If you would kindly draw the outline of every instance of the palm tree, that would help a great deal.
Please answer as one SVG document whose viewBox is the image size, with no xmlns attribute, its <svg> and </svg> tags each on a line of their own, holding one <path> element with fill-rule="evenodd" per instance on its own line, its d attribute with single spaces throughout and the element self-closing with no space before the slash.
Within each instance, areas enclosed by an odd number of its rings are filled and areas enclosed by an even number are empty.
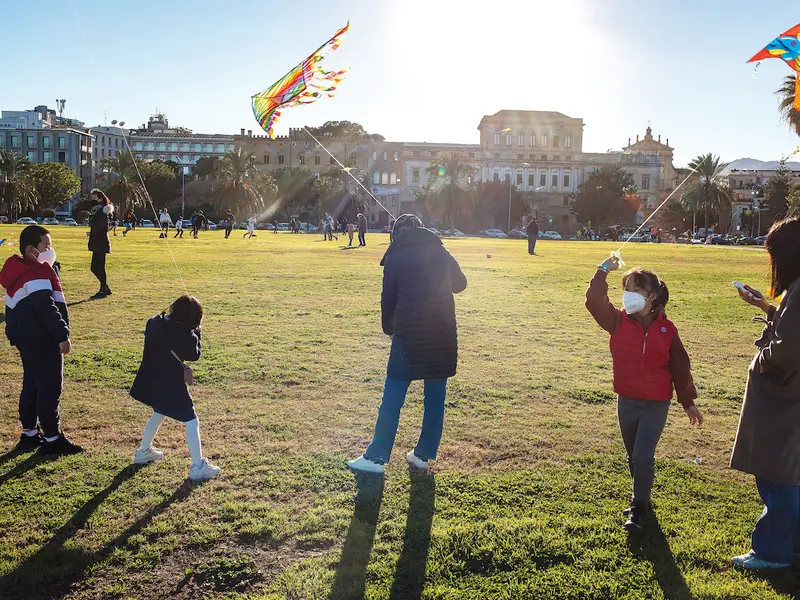
<svg viewBox="0 0 800 600">
<path fill-rule="evenodd" d="M 797 77 L 790 75 L 784 79 L 782 85 L 775 93 L 780 99 L 779 109 L 782 117 L 796 133 L 800 137 L 800 112 L 794 107 L 797 91 Z"/>
<path fill-rule="evenodd" d="M 330 196 L 337 195 L 343 192 L 342 196 L 336 207 L 332 207 L 336 213 L 340 213 L 344 209 L 349 208 L 352 214 L 348 218 L 355 219 L 355 206 L 364 205 L 369 196 L 365 189 L 369 190 L 372 183 L 368 173 L 355 166 L 341 167 L 336 165 L 322 175 L 321 179 L 325 180 L 326 194 Z M 330 198 L 321 198 L 323 204 Z"/>
<path fill-rule="evenodd" d="M 101 161 L 102 173 L 98 176 L 98 180 L 111 180 L 104 188 L 104 191 L 112 202 L 116 205 L 118 214 L 125 215 L 129 209 L 137 210 L 147 204 L 148 194 L 142 183 L 133 155 L 128 151 L 123 151 L 112 157 L 106 158 Z"/>
<path fill-rule="evenodd" d="M 720 203 L 720 198 L 724 194 L 722 182 L 722 173 L 730 163 L 720 163 L 720 158 L 709 153 L 697 157 L 689 164 L 689 168 L 695 171 L 692 177 L 695 178 L 694 191 L 704 208 L 705 214 L 705 231 L 708 236 L 710 211 Z"/>
<path fill-rule="evenodd" d="M 264 206 L 264 200 L 262 192 L 263 175 L 256 169 L 254 153 L 244 151 L 240 146 L 225 153 L 218 165 L 216 175 L 217 179 L 212 190 L 212 200 L 220 211 L 228 210 L 245 212 L 247 214 L 259 214 Z"/>
<path fill-rule="evenodd" d="M 12 219 L 22 211 L 36 209 L 36 190 L 30 180 L 31 162 L 10 150 L 0 148 L 0 197 L 3 201 L 8 212 L 8 216 Z"/>
<path fill-rule="evenodd" d="M 469 163 L 465 161 L 462 155 L 451 153 L 433 162 L 426 170 L 429 180 L 426 196 L 426 203 L 432 211 L 442 216 L 450 224 L 451 232 L 455 227 L 455 215 L 469 216 L 474 208 L 475 192 L 475 187 L 471 180 L 474 169 Z"/>
</svg>

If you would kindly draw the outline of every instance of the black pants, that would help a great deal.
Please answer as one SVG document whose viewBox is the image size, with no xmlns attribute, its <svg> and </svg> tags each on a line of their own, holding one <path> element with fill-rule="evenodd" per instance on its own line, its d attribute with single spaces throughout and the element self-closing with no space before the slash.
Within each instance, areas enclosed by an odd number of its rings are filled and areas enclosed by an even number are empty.
<svg viewBox="0 0 800 600">
<path fill-rule="evenodd" d="M 102 251 L 98 252 L 93 252 L 91 262 L 91 271 L 100 282 L 101 290 L 105 289 L 107 287 L 106 264 L 106 253 Z"/>
<path fill-rule="evenodd" d="M 360 246 L 364 246 L 366 245 L 365 238 L 365 232 L 360 230 L 359 229 L 358 236 L 359 244 Z"/>
<path fill-rule="evenodd" d="M 231 233 L 232 229 L 232 227 L 226 227 L 225 232 L 225 239 L 228 239 Z"/>
<path fill-rule="evenodd" d="M 174 237 L 178 237 L 182 238 L 183 234 L 183 229 L 177 229 Z"/>
<path fill-rule="evenodd" d="M 537 243 L 537 236 L 531 234 L 528 238 L 528 250 L 530 255 L 533 255 L 535 251 L 536 241 Z"/>
<path fill-rule="evenodd" d="M 46 437 L 58 436 L 60 429 L 60 397 L 62 390 L 63 368 L 63 356 L 60 352 L 58 344 L 54 343 L 19 350 L 23 366 L 23 382 L 19 405 L 20 420 L 23 428 L 29 430 L 37 429 L 37 418 Z"/>
</svg>

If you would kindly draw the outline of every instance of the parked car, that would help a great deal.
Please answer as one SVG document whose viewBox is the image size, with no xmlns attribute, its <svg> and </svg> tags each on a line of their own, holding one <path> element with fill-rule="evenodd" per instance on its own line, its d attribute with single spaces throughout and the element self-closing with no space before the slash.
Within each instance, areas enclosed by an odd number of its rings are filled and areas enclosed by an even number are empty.
<svg viewBox="0 0 800 600">
<path fill-rule="evenodd" d="M 143 218 L 140 222 L 139 227 L 146 228 L 155 228 L 155 225 L 152 220 L 144 219 Z"/>
<path fill-rule="evenodd" d="M 492 238 L 506 238 L 508 237 L 504 231 L 500 229 L 493 228 L 485 230 L 485 236 Z"/>
<path fill-rule="evenodd" d="M 279 231 L 289 231 L 289 223 L 279 223 L 277 227 Z"/>
<path fill-rule="evenodd" d="M 764 236 L 759 236 L 755 238 L 755 239 L 759 246 L 760 245 L 764 245 L 766 240 L 767 235 L 762 235 Z"/>
<path fill-rule="evenodd" d="M 528 237 L 527 233 L 526 232 L 519 229 L 514 229 L 509 233 L 509 237 L 517 239 L 527 239 Z"/>
<path fill-rule="evenodd" d="M 209 222 L 208 225 L 209 230 L 215 230 L 217 229 L 217 225 L 213 222 Z"/>
<path fill-rule="evenodd" d="M 75 219 L 71 218 L 65 218 L 62 222 L 63 225 L 70 226 L 77 226 L 78 224 Z"/>
<path fill-rule="evenodd" d="M 750 246 L 754 245 L 758 245 L 758 242 L 755 238 L 747 236 L 742 236 L 735 240 L 735 245 Z"/>
<path fill-rule="evenodd" d="M 438 235 L 443 236 L 462 237 L 466 237 L 464 233 L 457 229 L 446 229 L 441 231 Z"/>
<path fill-rule="evenodd" d="M 433 227 L 429 227 L 428 230 L 432 232 L 438 236 L 441 236 L 442 234 L 439 230 Z"/>
<path fill-rule="evenodd" d="M 48 225 L 53 226 L 62 224 L 56 218 L 52 217 L 49 217 L 44 219 L 44 225 Z"/>
<path fill-rule="evenodd" d="M 558 232 L 554 231 L 546 231 L 541 235 L 541 239 L 550 240 L 560 240 L 563 238 L 562 237 Z"/>
<path fill-rule="evenodd" d="M 34 225 L 38 223 L 29 217 L 24 217 L 17 220 L 15 224 L 30 225 Z"/>
<path fill-rule="evenodd" d="M 0 216 L 0 224 L 8 224 L 9 222 L 9 220 L 7 216 Z"/>
<path fill-rule="evenodd" d="M 719 234 L 712 234 L 706 238 L 706 244 L 711 245 L 732 245 L 733 243 L 731 239 L 726 236 Z"/>
<path fill-rule="evenodd" d="M 635 235 L 632 233 L 627 233 L 621 235 L 619 239 L 623 242 L 645 242 L 650 240 L 649 236 L 640 233 Z"/>
</svg>

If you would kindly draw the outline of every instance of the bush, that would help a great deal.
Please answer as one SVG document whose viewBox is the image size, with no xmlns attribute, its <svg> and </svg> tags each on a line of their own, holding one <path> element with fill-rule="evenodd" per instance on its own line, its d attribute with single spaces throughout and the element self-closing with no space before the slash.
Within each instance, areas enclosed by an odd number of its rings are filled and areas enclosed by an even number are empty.
<svg viewBox="0 0 800 600">
<path fill-rule="evenodd" d="M 40 211 L 40 216 L 44 218 L 55 218 L 56 214 L 54 209 L 44 209 Z"/>
</svg>

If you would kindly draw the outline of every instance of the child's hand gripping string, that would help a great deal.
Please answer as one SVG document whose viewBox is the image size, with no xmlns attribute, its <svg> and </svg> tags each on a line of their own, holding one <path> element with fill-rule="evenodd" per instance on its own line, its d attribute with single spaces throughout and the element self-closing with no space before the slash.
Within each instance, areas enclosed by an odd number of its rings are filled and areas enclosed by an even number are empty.
<svg viewBox="0 0 800 600">
<path fill-rule="evenodd" d="M 613 255 L 605 259 L 599 266 L 598 264 L 598 269 L 606 273 L 618 270 L 620 267 L 621 259 L 617 256 Z"/>
</svg>

